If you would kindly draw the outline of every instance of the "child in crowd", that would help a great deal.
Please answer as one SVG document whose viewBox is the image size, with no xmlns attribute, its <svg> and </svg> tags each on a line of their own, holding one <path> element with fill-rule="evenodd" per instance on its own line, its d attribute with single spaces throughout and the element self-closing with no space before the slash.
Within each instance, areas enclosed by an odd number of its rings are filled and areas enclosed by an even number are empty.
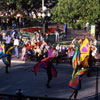
<svg viewBox="0 0 100 100">
<path fill-rule="evenodd" d="M 70 63 L 71 65 L 72 63 L 72 59 L 74 55 L 74 53 L 75 51 L 73 47 L 69 47 L 68 52 L 67 52 Z"/>
<path fill-rule="evenodd" d="M 25 61 L 27 60 L 27 47 L 24 45 L 22 49 L 22 54 L 21 59 Z"/>
</svg>

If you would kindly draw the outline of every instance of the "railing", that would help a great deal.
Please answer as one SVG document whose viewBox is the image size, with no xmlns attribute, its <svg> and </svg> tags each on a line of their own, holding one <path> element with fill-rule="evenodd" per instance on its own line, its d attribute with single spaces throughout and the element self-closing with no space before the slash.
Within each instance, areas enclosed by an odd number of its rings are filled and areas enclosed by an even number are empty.
<svg viewBox="0 0 100 100">
<path fill-rule="evenodd" d="M 61 98 L 57 98 L 43 97 L 35 97 L 29 96 L 25 96 L 21 94 L 16 95 L 6 94 L 0 94 L 0 100 L 68 100 L 70 99 Z"/>
</svg>

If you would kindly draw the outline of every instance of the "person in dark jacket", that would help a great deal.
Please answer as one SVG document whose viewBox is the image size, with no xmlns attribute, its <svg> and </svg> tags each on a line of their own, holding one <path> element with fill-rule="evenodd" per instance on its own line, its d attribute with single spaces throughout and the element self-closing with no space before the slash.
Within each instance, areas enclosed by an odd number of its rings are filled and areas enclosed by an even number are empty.
<svg viewBox="0 0 100 100">
<path fill-rule="evenodd" d="M 48 80 L 46 86 L 48 88 L 52 88 L 50 86 L 50 82 L 52 79 L 51 69 L 53 65 L 52 60 L 51 58 L 47 63 L 47 72 Z"/>
<path fill-rule="evenodd" d="M 64 33 L 66 37 L 67 35 L 67 23 L 65 22 L 64 29 Z"/>
</svg>

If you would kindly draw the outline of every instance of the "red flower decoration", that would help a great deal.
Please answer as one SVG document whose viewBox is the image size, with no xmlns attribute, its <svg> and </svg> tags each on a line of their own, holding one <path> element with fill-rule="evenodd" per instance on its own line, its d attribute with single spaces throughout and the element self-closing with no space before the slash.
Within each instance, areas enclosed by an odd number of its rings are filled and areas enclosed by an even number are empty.
<svg viewBox="0 0 100 100">
<path fill-rule="evenodd" d="M 28 33 L 33 33 L 38 31 L 42 29 L 41 27 L 35 27 L 31 28 L 27 28 L 21 30 L 24 32 L 28 32 L 26 33 L 30 32 Z M 49 28 L 48 27 L 48 32 L 46 33 L 55 33 L 56 28 L 51 28 L 53 27 Z M 63 32 L 62 28 L 61 30 L 60 28 L 60 32 Z"/>
</svg>

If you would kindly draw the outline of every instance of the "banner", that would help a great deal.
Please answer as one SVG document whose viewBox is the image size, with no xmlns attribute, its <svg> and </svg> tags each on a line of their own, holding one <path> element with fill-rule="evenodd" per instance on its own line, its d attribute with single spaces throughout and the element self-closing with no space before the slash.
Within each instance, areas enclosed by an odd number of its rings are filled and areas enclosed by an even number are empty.
<svg viewBox="0 0 100 100">
<path fill-rule="evenodd" d="M 96 28 L 95 25 L 91 25 L 91 35 L 94 36 L 95 36 L 95 32 Z"/>
</svg>

